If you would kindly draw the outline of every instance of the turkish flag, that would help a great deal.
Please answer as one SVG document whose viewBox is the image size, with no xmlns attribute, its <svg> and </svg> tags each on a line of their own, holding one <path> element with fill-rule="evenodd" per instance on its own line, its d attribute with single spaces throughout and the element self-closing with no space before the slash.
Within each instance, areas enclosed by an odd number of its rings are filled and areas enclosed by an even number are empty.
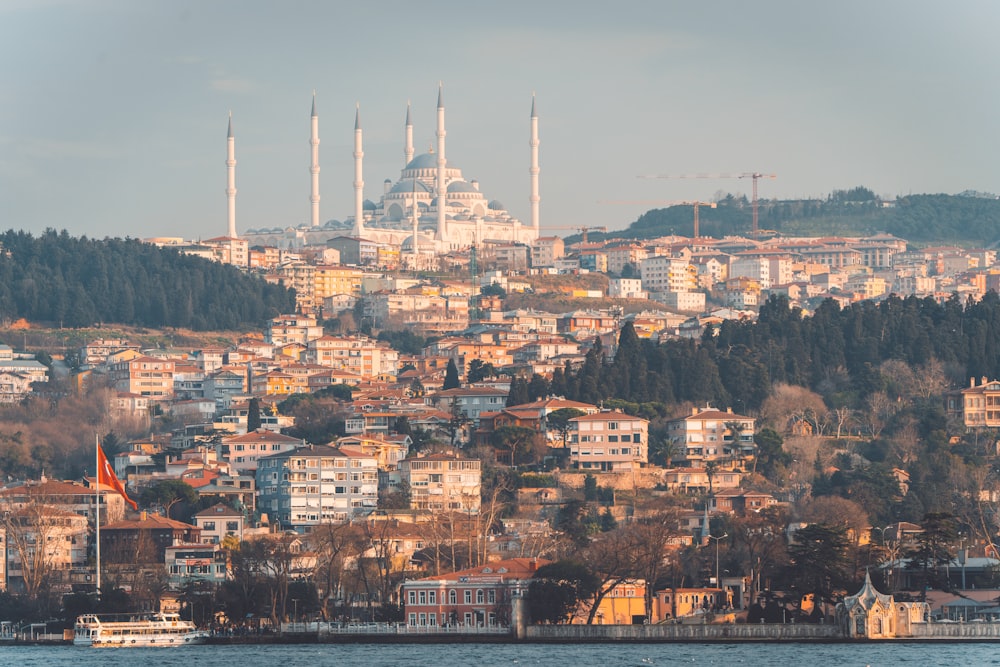
<svg viewBox="0 0 1000 667">
<path fill-rule="evenodd" d="M 129 498 L 123 485 L 116 475 L 108 460 L 99 444 L 97 446 L 98 468 L 97 480 L 99 485 L 105 485 L 110 487 L 117 491 L 134 510 L 138 509 L 136 502 Z"/>
</svg>

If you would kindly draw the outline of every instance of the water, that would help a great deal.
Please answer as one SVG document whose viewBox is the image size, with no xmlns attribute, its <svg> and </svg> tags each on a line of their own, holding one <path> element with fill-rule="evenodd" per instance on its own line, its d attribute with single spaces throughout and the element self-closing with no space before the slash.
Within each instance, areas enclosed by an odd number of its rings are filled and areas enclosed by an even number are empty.
<svg viewBox="0 0 1000 667">
<path fill-rule="evenodd" d="M 76 667 L 262 667 L 273 665 L 320 667 L 554 667 L 651 667 L 672 665 L 725 666 L 747 665 L 751 667 L 808 665 L 873 667 L 912 665 L 916 667 L 1000 665 L 1000 643 L 942 643 L 776 644 L 616 644 L 577 645 L 503 644 L 364 644 L 195 646 L 172 648 L 91 649 L 68 646 L 0 646 L 0 666 L 33 667 L 71 666 Z"/>
</svg>

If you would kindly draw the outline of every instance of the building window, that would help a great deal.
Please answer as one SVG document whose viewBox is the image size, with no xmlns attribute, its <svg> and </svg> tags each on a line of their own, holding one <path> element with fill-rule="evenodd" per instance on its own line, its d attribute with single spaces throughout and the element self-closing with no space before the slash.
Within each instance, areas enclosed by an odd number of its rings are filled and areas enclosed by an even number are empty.
<svg viewBox="0 0 1000 667">
<path fill-rule="evenodd" d="M 482 589 L 478 589 L 476 595 L 476 603 L 479 604 L 483 604 L 485 601 L 484 595 L 484 591 Z"/>
<path fill-rule="evenodd" d="M 457 604 L 457 592 L 454 590 L 450 590 L 449 593 L 449 604 L 453 605 Z"/>
<path fill-rule="evenodd" d="M 408 594 L 408 603 L 412 605 L 417 603 L 416 602 L 416 595 L 415 591 L 409 591 Z"/>
<path fill-rule="evenodd" d="M 470 590 L 465 590 L 464 593 L 464 603 L 467 604 L 471 604 L 472 602 L 472 591 Z"/>
</svg>

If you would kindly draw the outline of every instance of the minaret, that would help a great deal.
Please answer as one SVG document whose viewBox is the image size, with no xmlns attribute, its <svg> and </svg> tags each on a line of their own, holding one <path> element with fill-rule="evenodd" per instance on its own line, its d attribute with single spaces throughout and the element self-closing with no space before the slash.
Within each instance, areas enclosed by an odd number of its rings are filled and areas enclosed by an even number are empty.
<svg viewBox="0 0 1000 667">
<path fill-rule="evenodd" d="M 408 100 L 407 107 L 405 125 L 404 164 L 404 168 L 411 162 L 414 156 L 413 137 L 413 126 L 411 121 L 410 108 L 410 103 Z"/>
<path fill-rule="evenodd" d="M 319 160 L 319 147 L 320 141 L 318 127 L 318 118 L 316 110 L 316 97 L 314 90 L 313 94 L 311 118 L 311 137 L 310 141 L 311 149 L 311 165 L 310 169 L 311 177 L 311 223 L 313 227 L 318 227 L 320 223 L 319 202 L 320 204 L 319 183 L 319 175 L 320 171 Z"/>
<path fill-rule="evenodd" d="M 437 221 L 436 240 L 444 241 L 447 233 L 446 220 L 446 204 L 445 167 L 446 163 L 445 150 L 445 118 L 442 97 L 442 84 L 439 83 L 439 93 L 437 105 L 437 188 Z"/>
<path fill-rule="evenodd" d="M 530 120 L 530 166 L 529 170 L 530 178 L 530 223 L 536 238 L 539 232 L 539 206 L 540 202 L 539 185 L 539 169 L 538 150 L 539 145 L 538 130 L 538 118 L 535 106 L 535 97 L 533 93 Z"/>
<path fill-rule="evenodd" d="M 232 125 L 232 114 L 230 110 L 229 117 L 227 144 L 227 158 L 226 162 L 228 175 L 226 192 L 228 200 L 228 230 L 227 235 L 231 238 L 237 238 L 236 225 L 236 198 L 237 190 L 235 184 L 235 167 L 236 163 L 235 154 L 235 142 Z"/>
<path fill-rule="evenodd" d="M 355 220 L 352 235 L 359 237 L 363 236 L 365 232 L 364 224 L 363 197 L 363 189 L 364 185 L 363 176 L 363 168 L 362 131 L 360 121 L 359 104 L 356 110 L 355 133 L 355 146 L 353 155 L 355 159 L 355 178 L 354 182 L 355 200 Z"/>
</svg>

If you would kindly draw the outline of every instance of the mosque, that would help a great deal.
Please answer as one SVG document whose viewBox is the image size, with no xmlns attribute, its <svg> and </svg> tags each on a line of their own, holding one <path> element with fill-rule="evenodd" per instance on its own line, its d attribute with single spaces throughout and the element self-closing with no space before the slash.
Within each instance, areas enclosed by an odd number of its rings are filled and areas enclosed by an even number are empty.
<svg viewBox="0 0 1000 667">
<path fill-rule="evenodd" d="M 404 140 L 404 165 L 397 181 L 385 180 L 378 201 L 365 200 L 363 170 L 363 136 L 359 108 L 356 112 L 354 134 L 354 212 L 343 221 L 331 220 L 321 226 L 319 214 L 319 144 L 318 119 L 314 95 L 311 118 L 311 222 L 295 227 L 247 230 L 242 236 L 249 244 L 291 249 L 307 245 L 322 244 L 335 237 L 348 236 L 399 246 L 403 257 L 417 265 L 420 258 L 488 243 L 512 243 L 529 244 L 539 237 L 539 207 L 538 118 L 532 96 L 529 144 L 530 154 L 530 221 L 526 224 L 513 217 L 499 201 L 489 199 L 480 190 L 478 180 L 466 180 L 461 170 L 446 159 L 445 110 L 439 86 L 437 105 L 436 147 L 423 154 L 415 155 L 409 103 L 406 112 Z M 228 139 L 228 169 L 229 236 L 235 238 L 235 144 L 230 120 Z"/>
</svg>

